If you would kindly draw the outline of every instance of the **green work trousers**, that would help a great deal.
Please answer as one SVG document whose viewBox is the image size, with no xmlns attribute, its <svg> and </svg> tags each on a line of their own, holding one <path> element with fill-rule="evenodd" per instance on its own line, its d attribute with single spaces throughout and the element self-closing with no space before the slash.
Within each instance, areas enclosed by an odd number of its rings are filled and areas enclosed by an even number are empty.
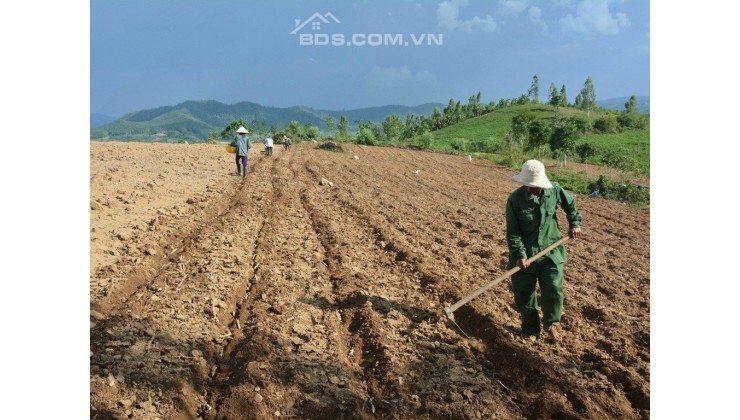
<svg viewBox="0 0 740 420">
<path fill-rule="evenodd" d="M 539 281 L 543 316 L 542 321 L 545 330 L 549 330 L 553 323 L 559 322 L 561 318 L 563 305 L 563 264 L 557 264 L 547 257 L 543 257 L 529 266 L 526 270 L 522 270 L 512 275 L 511 287 L 514 294 L 515 303 L 521 314 L 521 328 L 524 335 L 534 335 L 539 337 L 541 329 L 536 287 Z"/>
</svg>

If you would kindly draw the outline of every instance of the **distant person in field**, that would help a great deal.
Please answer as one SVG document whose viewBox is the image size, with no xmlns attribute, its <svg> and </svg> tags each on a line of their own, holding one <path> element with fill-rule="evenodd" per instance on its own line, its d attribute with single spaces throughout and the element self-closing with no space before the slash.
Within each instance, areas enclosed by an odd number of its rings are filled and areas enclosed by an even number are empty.
<svg viewBox="0 0 740 420">
<path fill-rule="evenodd" d="M 273 153 L 273 148 L 274 142 L 272 138 L 268 136 L 268 137 L 265 138 L 264 142 L 266 153 L 267 155 L 271 156 Z"/>
<path fill-rule="evenodd" d="M 568 234 L 572 238 L 580 238 L 582 216 L 576 206 L 574 199 L 557 183 L 551 183 L 546 176 L 544 164 L 536 160 L 528 160 L 523 164 L 521 172 L 511 179 L 523 185 L 511 193 L 506 204 L 506 235 L 509 252 L 508 269 L 518 266 L 521 270 L 512 275 L 511 285 L 516 305 L 520 312 L 522 333 L 531 340 L 539 339 L 542 326 L 549 339 L 559 341 L 558 325 L 561 319 L 563 304 L 563 267 L 566 260 L 566 251 L 563 244 L 531 264 L 525 261 L 561 238 L 555 209 L 559 206 L 564 210 L 569 226 Z M 542 310 L 542 319 L 540 319 L 536 288 L 538 281 L 540 286 Z"/>
<path fill-rule="evenodd" d="M 248 156 L 248 152 L 252 145 L 250 139 L 246 134 L 250 132 L 245 127 L 241 126 L 236 130 L 237 136 L 229 145 L 237 147 L 236 154 L 236 159 L 237 175 L 246 178 L 247 176 Z M 243 172 L 241 171 L 243 166 Z"/>
<path fill-rule="evenodd" d="M 291 144 L 291 139 L 287 137 L 284 137 L 284 141 L 283 143 L 285 152 L 286 151 L 289 149 L 289 148 Z"/>
</svg>

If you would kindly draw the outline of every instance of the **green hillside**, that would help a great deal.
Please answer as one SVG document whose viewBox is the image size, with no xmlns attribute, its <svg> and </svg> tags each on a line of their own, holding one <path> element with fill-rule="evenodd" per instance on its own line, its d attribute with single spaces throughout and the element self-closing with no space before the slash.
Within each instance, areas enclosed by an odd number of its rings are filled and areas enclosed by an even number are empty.
<svg viewBox="0 0 740 420">
<path fill-rule="evenodd" d="M 500 108 L 491 113 L 476 117 L 430 133 L 433 137 L 431 148 L 441 150 L 470 150 L 472 143 L 485 143 L 490 151 L 504 153 L 506 135 L 512 128 L 512 119 L 519 113 L 525 110 L 535 112 L 543 122 L 549 123 L 553 121 L 557 115 L 563 117 L 580 116 L 592 123 L 607 112 L 592 112 L 589 119 L 586 112 L 572 108 L 560 108 L 556 113 L 551 106 L 540 104 L 528 104 Z M 621 132 L 609 133 L 600 133 L 592 128 L 582 135 L 579 142 L 592 144 L 596 150 L 596 154 L 588 159 L 588 163 L 601 163 L 600 159 L 604 157 L 621 156 L 631 165 L 630 169 L 643 174 L 649 173 L 650 161 L 650 132 L 649 127 L 644 129 L 627 129 Z M 571 160 L 577 160 L 576 156 L 572 156 Z"/>
<path fill-rule="evenodd" d="M 210 132 L 223 130 L 230 122 L 239 119 L 246 121 L 255 132 L 265 132 L 271 129 L 282 130 L 294 119 L 303 125 L 311 124 L 325 130 L 325 119 L 331 115 L 336 123 L 343 115 L 347 117 L 353 128 L 358 120 L 366 121 L 370 120 L 381 121 L 392 114 L 404 116 L 410 113 L 417 115 L 429 114 L 437 104 L 430 103 L 413 107 L 401 106 L 388 106 L 339 111 L 319 110 L 303 106 L 296 106 L 288 108 L 269 107 L 250 102 L 245 102 L 229 105 L 216 101 L 189 101 L 173 106 L 168 106 L 132 112 L 115 121 L 91 129 L 91 140 L 132 140 L 151 141 L 182 140 L 202 141 L 206 140 Z"/>
</svg>

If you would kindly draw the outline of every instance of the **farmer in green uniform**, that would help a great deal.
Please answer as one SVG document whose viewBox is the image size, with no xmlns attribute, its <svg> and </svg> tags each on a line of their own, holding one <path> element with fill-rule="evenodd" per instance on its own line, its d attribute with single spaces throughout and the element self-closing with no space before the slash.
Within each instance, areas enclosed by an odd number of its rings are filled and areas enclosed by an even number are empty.
<svg viewBox="0 0 740 420">
<path fill-rule="evenodd" d="M 569 237 L 580 238 L 582 216 L 577 209 L 573 198 L 557 183 L 551 183 L 546 176 L 544 164 L 536 160 L 528 160 L 523 164 L 521 173 L 511 178 L 524 185 L 511 193 L 506 203 L 506 234 L 509 252 L 509 263 L 507 269 L 518 265 L 521 270 L 512 275 L 512 288 L 516 304 L 520 312 L 522 333 L 532 340 L 540 337 L 541 323 L 548 337 L 556 341 L 560 339 L 557 326 L 561 318 L 563 303 L 563 266 L 566 261 L 566 250 L 562 244 L 531 264 L 526 264 L 526 259 L 534 255 L 560 239 L 560 235 L 556 214 L 557 204 L 564 210 L 569 226 Z M 540 286 L 542 310 L 543 315 L 540 321 L 536 289 L 538 281 Z"/>
</svg>

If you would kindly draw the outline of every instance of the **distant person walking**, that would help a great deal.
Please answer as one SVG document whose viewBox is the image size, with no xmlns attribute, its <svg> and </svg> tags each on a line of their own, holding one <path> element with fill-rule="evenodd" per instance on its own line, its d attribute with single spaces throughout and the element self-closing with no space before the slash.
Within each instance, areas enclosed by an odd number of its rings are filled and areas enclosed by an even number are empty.
<svg viewBox="0 0 740 420">
<path fill-rule="evenodd" d="M 273 153 L 273 148 L 274 142 L 272 138 L 270 137 L 266 137 L 268 138 L 265 138 L 264 142 L 266 153 L 267 155 L 271 156 Z"/>
<path fill-rule="evenodd" d="M 245 178 L 247 177 L 248 157 L 248 152 L 252 145 L 250 139 L 246 134 L 250 132 L 245 127 L 241 126 L 236 130 L 237 136 L 229 145 L 237 147 L 236 154 L 236 159 L 237 175 Z"/>
<path fill-rule="evenodd" d="M 509 252 L 508 269 L 518 266 L 522 269 L 511 276 L 511 285 L 516 305 L 520 312 L 522 333 L 532 339 L 540 338 L 541 322 L 548 337 L 556 341 L 561 338 L 556 328 L 561 319 L 563 304 L 563 267 L 566 260 L 566 250 L 562 244 L 531 264 L 526 263 L 527 259 L 560 239 L 556 210 L 558 205 L 564 210 L 569 226 L 568 234 L 572 238 L 578 238 L 582 235 L 580 226 L 582 219 L 574 200 L 558 183 L 551 183 L 546 176 L 544 164 L 536 160 L 528 160 L 523 164 L 521 172 L 511 179 L 524 185 L 511 193 L 506 204 L 506 236 Z M 536 290 L 538 281 L 540 286 L 543 319 L 540 319 Z"/>
<path fill-rule="evenodd" d="M 290 138 L 286 137 L 284 137 L 283 142 L 284 147 L 284 151 L 287 151 L 289 148 L 292 142 Z"/>
</svg>

